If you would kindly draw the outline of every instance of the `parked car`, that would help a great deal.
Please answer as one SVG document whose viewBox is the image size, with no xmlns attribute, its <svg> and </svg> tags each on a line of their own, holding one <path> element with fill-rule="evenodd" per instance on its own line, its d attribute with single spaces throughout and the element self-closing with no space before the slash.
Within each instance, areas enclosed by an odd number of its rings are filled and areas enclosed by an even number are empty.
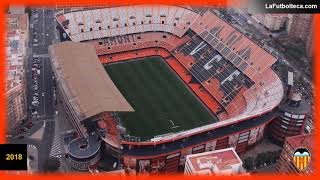
<svg viewBox="0 0 320 180">
<path fill-rule="evenodd" d="M 33 125 L 33 123 L 32 122 L 28 122 L 25 127 L 28 129 L 30 129 Z"/>
</svg>

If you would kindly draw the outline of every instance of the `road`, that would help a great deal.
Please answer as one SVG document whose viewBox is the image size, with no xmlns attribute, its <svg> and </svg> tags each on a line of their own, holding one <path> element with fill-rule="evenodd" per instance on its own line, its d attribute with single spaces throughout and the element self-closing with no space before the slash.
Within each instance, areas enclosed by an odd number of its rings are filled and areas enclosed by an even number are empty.
<svg viewBox="0 0 320 180">
<path fill-rule="evenodd" d="M 29 39 L 28 58 L 26 70 L 27 74 L 26 76 L 27 82 L 27 99 L 28 119 L 33 122 L 34 126 L 22 134 L 26 137 L 21 139 L 21 135 L 8 139 L 9 143 L 20 144 L 29 144 L 34 146 L 38 151 L 38 162 L 39 172 L 43 171 L 44 164 L 50 153 L 54 137 L 55 127 L 54 114 L 55 110 L 53 98 L 53 86 L 52 71 L 50 61 L 48 54 L 48 46 L 54 42 L 55 36 L 55 31 L 54 10 L 52 9 L 39 8 L 31 10 L 31 15 L 29 21 L 30 24 Z M 41 140 L 32 139 L 28 137 L 38 130 L 44 127 L 44 134 Z M 37 69 L 41 71 L 37 76 L 37 80 L 32 78 L 32 68 L 35 63 L 39 64 Z M 32 102 L 36 92 L 38 93 L 38 106 L 33 106 Z M 38 116 L 32 116 L 31 112 L 32 109 L 38 112 Z M 33 88 L 36 84 L 38 89 Z"/>
</svg>

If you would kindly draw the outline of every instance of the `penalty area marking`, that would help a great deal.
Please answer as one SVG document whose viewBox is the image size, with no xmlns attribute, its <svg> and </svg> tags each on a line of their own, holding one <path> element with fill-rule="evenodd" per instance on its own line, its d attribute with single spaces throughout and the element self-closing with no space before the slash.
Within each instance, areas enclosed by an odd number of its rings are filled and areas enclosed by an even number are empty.
<svg viewBox="0 0 320 180">
<path fill-rule="evenodd" d="M 172 120 L 168 120 L 170 121 L 172 125 L 171 129 L 175 129 L 181 127 L 179 126 L 175 126 L 174 122 Z"/>
</svg>

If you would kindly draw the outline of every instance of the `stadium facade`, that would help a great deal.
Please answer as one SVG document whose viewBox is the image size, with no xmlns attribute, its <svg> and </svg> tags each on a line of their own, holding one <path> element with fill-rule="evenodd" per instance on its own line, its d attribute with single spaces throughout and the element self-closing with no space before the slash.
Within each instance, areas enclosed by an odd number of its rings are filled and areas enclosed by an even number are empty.
<svg viewBox="0 0 320 180">
<path fill-rule="evenodd" d="M 217 122 L 187 130 L 150 137 L 133 137 L 129 134 L 123 133 L 118 125 L 119 119 L 117 113 L 122 109 L 110 109 L 102 110 L 96 113 L 103 113 L 105 118 L 91 121 L 97 123 L 96 130 L 107 129 L 101 138 L 108 152 L 122 160 L 124 167 L 127 171 L 158 173 L 159 171 L 168 174 L 176 172 L 184 167 L 186 155 L 233 147 L 237 153 L 242 153 L 261 140 L 264 134 L 266 125 L 273 119 L 281 114 L 278 110 L 274 111 L 283 98 L 283 84 L 271 67 L 276 62 L 276 58 L 214 14 L 208 11 L 201 15 L 185 7 L 161 5 L 140 5 L 138 6 L 130 6 L 106 8 L 68 10 L 58 11 L 55 16 L 62 32 L 62 38 L 88 45 L 89 52 L 84 51 L 66 51 L 65 55 L 71 52 L 70 61 L 77 64 L 77 57 L 93 53 L 89 46 L 94 47 L 94 52 L 99 58 L 100 64 L 111 64 L 117 62 L 156 55 L 161 56 L 170 67 L 185 84 L 219 120 Z M 90 81 L 101 78 L 101 74 L 87 73 L 87 68 L 82 68 L 86 70 L 86 75 L 90 74 Z M 98 68 L 97 57 L 89 56 L 94 62 Z M 101 87 L 95 86 L 92 92 L 97 91 Z M 66 79 L 56 78 L 62 84 Z M 75 125 L 81 123 L 79 120 L 75 120 Z M 76 88 L 89 88 L 89 84 L 83 87 Z M 103 94 L 108 94 L 109 90 L 105 90 Z M 66 102 L 70 101 L 70 97 L 67 96 Z M 67 106 L 73 108 L 74 103 Z M 92 108 L 95 109 L 95 104 L 91 104 Z M 126 111 L 134 110 L 127 107 Z M 118 99 L 113 99 L 116 103 Z M 80 53 L 84 55 L 75 54 Z"/>
</svg>

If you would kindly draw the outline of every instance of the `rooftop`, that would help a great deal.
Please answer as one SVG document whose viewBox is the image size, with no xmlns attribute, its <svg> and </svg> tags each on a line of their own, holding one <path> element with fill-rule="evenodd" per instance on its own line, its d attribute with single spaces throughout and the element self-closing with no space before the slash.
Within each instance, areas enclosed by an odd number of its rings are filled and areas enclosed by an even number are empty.
<svg viewBox="0 0 320 180">
<path fill-rule="evenodd" d="M 185 158 L 191 163 L 192 169 L 195 172 L 197 172 L 201 174 L 219 174 L 223 171 L 228 171 L 232 173 L 236 173 L 240 172 L 240 169 L 242 169 L 242 161 L 234 150 L 233 148 L 229 148 L 225 149 L 208 152 L 202 153 L 197 154 L 189 155 Z"/>
<path fill-rule="evenodd" d="M 14 6 L 9 6 L 9 8 L 8 13 L 11 14 L 24 14 L 25 12 L 25 7 L 21 5 L 16 5 Z"/>
<path fill-rule="evenodd" d="M 311 154 L 311 157 L 313 156 L 314 157 L 312 153 L 315 151 L 313 151 L 314 141 L 313 134 L 302 134 L 300 135 L 288 137 L 286 139 L 286 144 L 289 144 L 293 151 L 298 148 L 307 148 Z M 308 168 L 308 169 L 312 171 L 314 167 L 314 158 L 311 158 L 310 165 L 309 163 Z"/>
<path fill-rule="evenodd" d="M 68 152 L 72 157 L 79 158 L 88 158 L 94 155 L 98 152 L 100 148 L 100 144 L 98 140 L 97 141 L 97 137 L 91 135 L 87 137 L 89 138 L 78 138 L 71 141 L 68 145 Z"/>
<path fill-rule="evenodd" d="M 7 26 L 8 24 L 7 28 L 10 30 L 13 29 L 17 29 L 26 30 L 28 27 L 28 14 L 24 13 L 26 14 L 7 14 Z"/>
<path fill-rule="evenodd" d="M 286 139 L 287 143 L 291 145 L 294 148 L 305 147 L 309 149 L 311 152 L 313 145 L 313 134 L 304 134 L 295 136 L 287 137 Z"/>
<path fill-rule="evenodd" d="M 6 86 L 6 92 L 8 93 L 12 92 L 13 89 L 18 90 L 24 86 L 20 86 L 24 83 L 24 78 L 25 74 L 23 66 L 24 66 L 26 55 L 26 48 L 28 36 L 27 30 L 28 24 L 28 18 L 27 14 L 9 14 L 6 21 L 7 25 L 6 42 L 6 53 L 7 57 L 6 70 L 7 75 Z"/>
<path fill-rule="evenodd" d="M 67 41 L 62 43 L 51 45 L 49 49 L 52 63 L 58 79 L 65 93 L 68 97 L 69 101 L 73 106 L 75 110 L 78 114 L 81 121 L 89 117 L 105 112 L 117 112 L 124 111 L 129 112 L 134 111 L 130 104 L 126 100 L 119 91 L 105 71 L 96 54 L 94 47 L 85 43 L 78 43 Z"/>
</svg>

